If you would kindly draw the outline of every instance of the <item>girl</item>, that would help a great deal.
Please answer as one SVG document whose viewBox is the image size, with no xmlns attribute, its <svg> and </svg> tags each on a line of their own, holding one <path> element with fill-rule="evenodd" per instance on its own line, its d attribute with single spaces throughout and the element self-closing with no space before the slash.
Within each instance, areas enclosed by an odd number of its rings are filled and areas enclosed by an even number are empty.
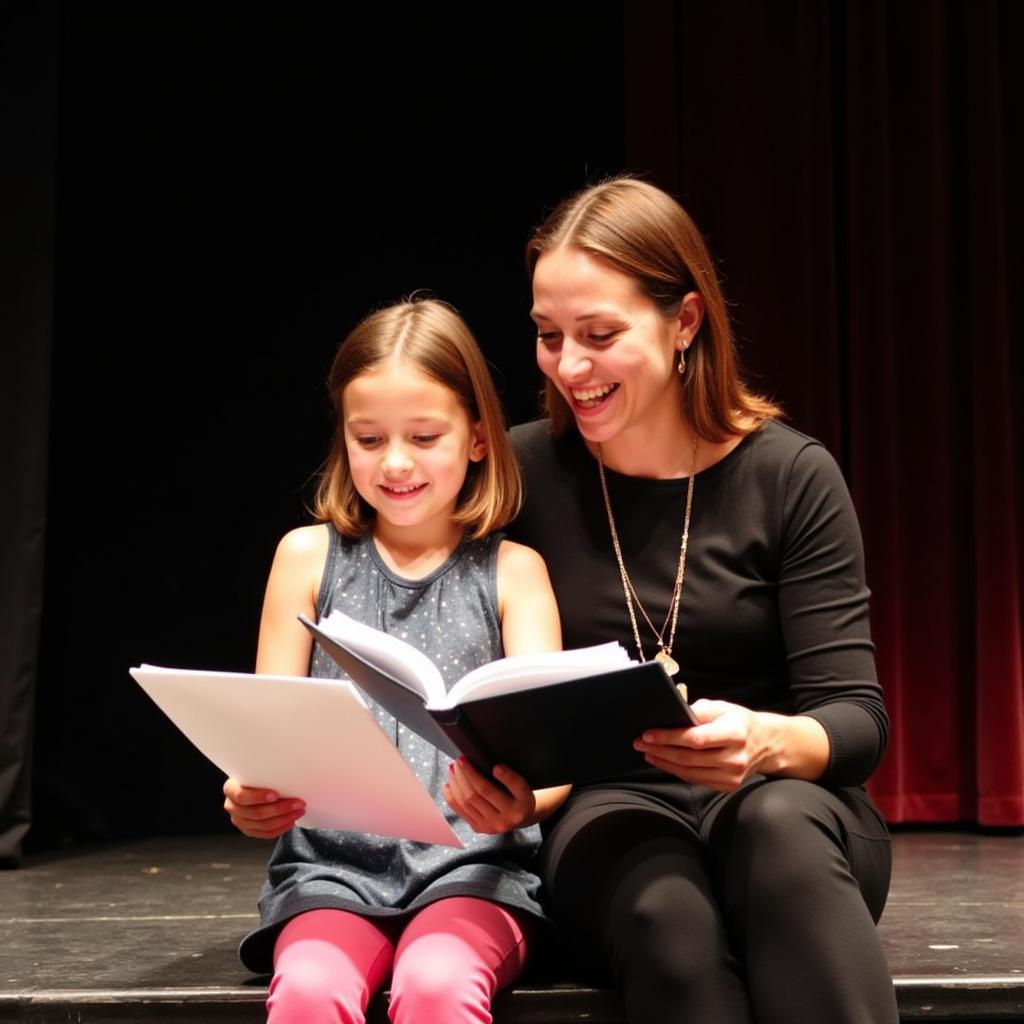
<svg viewBox="0 0 1024 1024">
<path fill-rule="evenodd" d="M 298 528 L 282 538 L 271 569 L 260 628 L 256 672 L 338 677 L 339 671 L 295 619 L 299 612 L 321 617 L 336 609 L 409 640 L 431 657 L 451 682 L 472 668 L 506 654 L 558 649 L 559 620 L 545 566 L 536 552 L 496 535 L 520 505 L 520 482 L 493 385 L 470 330 L 450 308 L 434 300 L 404 302 L 368 316 L 338 350 L 328 380 L 338 428 L 314 506 L 320 525 Z M 302 801 L 225 782 L 225 810 L 247 836 L 278 837 L 260 903 L 261 925 L 241 942 L 240 957 L 255 972 L 274 970 L 267 1003 L 271 1022 L 363 1022 L 368 999 L 390 979 L 393 1022 L 490 1022 L 490 998 L 520 974 L 540 911 L 537 878 L 528 868 L 539 841 L 538 823 L 566 798 L 568 787 L 535 792 L 517 775 L 499 766 L 492 781 L 449 759 L 374 705 L 374 712 L 443 809 L 467 848 L 461 851 L 398 839 L 292 827 L 303 812 Z"/>
</svg>

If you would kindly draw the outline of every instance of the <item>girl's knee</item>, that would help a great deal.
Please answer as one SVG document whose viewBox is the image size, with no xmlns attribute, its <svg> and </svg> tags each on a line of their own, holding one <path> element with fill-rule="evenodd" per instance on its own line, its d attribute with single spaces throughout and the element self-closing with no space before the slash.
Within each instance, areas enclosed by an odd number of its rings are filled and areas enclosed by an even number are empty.
<svg viewBox="0 0 1024 1024">
<path fill-rule="evenodd" d="M 477 1024 L 491 1021 L 490 1004 L 495 992 L 513 982 L 525 963 L 531 926 L 516 913 L 491 902 L 463 896 L 435 902 L 422 910 L 408 924 L 397 947 L 392 979 L 391 1018 L 397 1024 L 425 1024 L 429 1022 Z"/>
<path fill-rule="evenodd" d="M 321 1024 L 363 1024 L 368 999 L 383 983 L 391 964 L 393 947 L 387 934 L 373 921 L 345 911 L 322 909 L 299 915 L 284 925 L 275 943 L 274 974 L 267 999 L 268 1019 L 272 1024 Z"/>
<path fill-rule="evenodd" d="M 365 1018 L 362 1002 L 358 993 L 345 992 L 339 986 L 339 979 L 326 963 L 315 960 L 295 960 L 284 970 L 275 973 L 270 986 L 267 1002 L 268 1024 L 359 1024 L 364 1024 Z"/>
<path fill-rule="evenodd" d="M 434 937 L 411 945 L 396 963 L 392 979 L 389 1018 L 396 1024 L 465 1024 L 491 1021 L 490 1005 L 495 986 L 495 974 L 472 956 L 457 940 L 447 941 Z"/>
</svg>

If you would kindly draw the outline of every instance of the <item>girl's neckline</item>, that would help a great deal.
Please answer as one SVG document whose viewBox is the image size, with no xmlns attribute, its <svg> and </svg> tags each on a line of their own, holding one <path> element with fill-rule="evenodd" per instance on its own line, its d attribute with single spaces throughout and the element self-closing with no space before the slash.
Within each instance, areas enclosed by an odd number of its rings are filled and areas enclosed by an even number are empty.
<svg viewBox="0 0 1024 1024">
<path fill-rule="evenodd" d="M 464 534 L 458 543 L 445 560 L 425 575 L 417 578 L 405 577 L 388 565 L 378 548 L 370 528 L 363 536 L 362 541 L 367 545 L 374 567 L 391 582 L 397 585 L 413 589 L 425 587 L 447 572 L 459 559 L 468 541 L 468 534 Z"/>
</svg>

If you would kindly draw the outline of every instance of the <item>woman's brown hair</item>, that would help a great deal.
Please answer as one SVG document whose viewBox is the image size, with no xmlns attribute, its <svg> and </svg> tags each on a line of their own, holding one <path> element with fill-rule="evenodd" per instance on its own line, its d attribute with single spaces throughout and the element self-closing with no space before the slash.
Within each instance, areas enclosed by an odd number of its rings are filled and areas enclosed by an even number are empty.
<svg viewBox="0 0 1024 1024">
<path fill-rule="evenodd" d="M 409 299 L 370 314 L 355 327 L 336 352 L 327 382 L 337 421 L 334 439 L 314 497 L 313 512 L 319 521 L 331 521 L 344 536 L 356 536 L 364 532 L 372 520 L 373 510 L 360 498 L 351 480 L 345 443 L 342 398 L 345 386 L 360 374 L 371 372 L 389 359 L 400 359 L 453 392 L 473 423 L 481 422 L 487 452 L 480 463 L 471 462 L 453 519 L 468 529 L 474 539 L 505 526 L 520 509 L 522 490 L 518 466 L 507 435 L 503 412 L 483 355 L 467 325 L 451 307 L 435 299 Z"/>
<path fill-rule="evenodd" d="M 536 231 L 527 244 L 526 259 L 531 278 L 541 255 L 564 246 L 581 250 L 634 279 L 666 316 L 676 314 L 685 294 L 696 291 L 705 305 L 702 324 L 686 353 L 686 370 L 682 377 L 682 391 L 690 420 L 699 437 L 715 443 L 750 432 L 766 420 L 781 415 L 779 406 L 748 390 L 741 381 L 727 309 L 710 252 L 696 225 L 677 201 L 656 186 L 630 177 L 617 177 L 586 189 L 562 202 Z M 545 382 L 545 404 L 554 434 L 562 434 L 574 420 L 570 408 L 551 382 Z"/>
</svg>

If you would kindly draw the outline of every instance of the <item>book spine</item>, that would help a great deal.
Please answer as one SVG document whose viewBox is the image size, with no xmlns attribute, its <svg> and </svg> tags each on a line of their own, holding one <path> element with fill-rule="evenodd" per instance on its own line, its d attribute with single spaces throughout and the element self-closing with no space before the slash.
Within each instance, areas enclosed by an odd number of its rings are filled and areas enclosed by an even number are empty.
<svg viewBox="0 0 1024 1024">
<path fill-rule="evenodd" d="M 481 773 L 490 778 L 496 762 L 490 755 L 469 722 L 468 716 L 464 715 L 458 708 L 441 710 L 430 710 L 431 715 L 443 731 L 459 750 Z"/>
</svg>

